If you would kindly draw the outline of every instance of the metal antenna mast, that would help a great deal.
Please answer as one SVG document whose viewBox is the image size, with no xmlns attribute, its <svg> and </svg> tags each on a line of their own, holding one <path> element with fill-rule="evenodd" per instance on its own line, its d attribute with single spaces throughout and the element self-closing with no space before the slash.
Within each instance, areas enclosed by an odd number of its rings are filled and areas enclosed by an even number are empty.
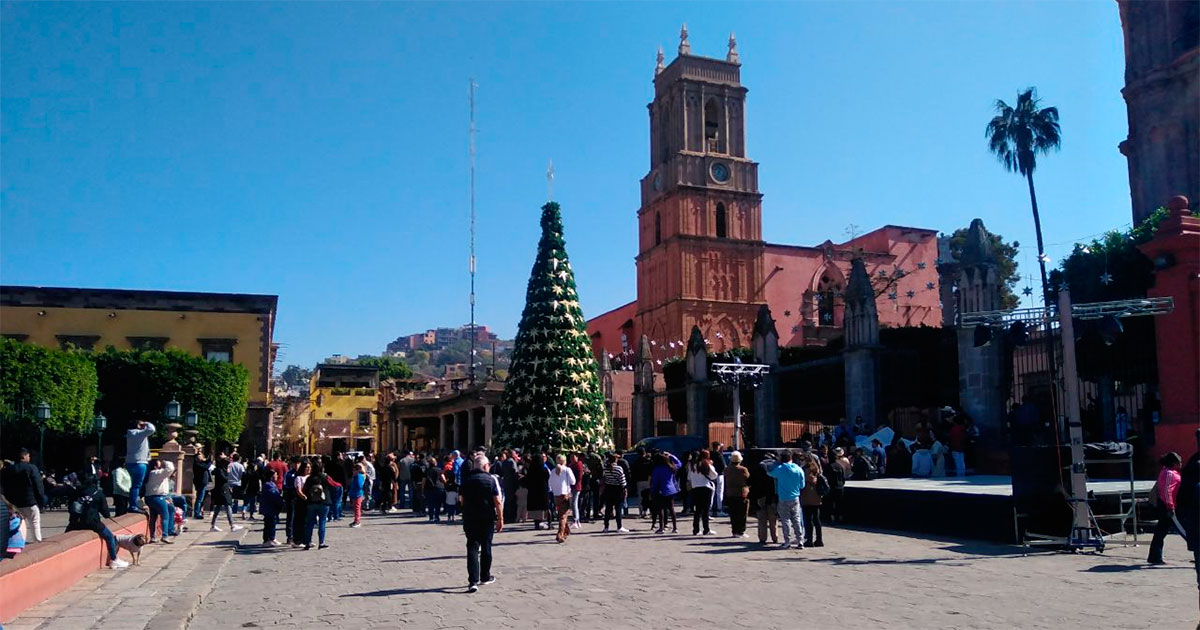
<svg viewBox="0 0 1200 630">
<path fill-rule="evenodd" d="M 475 121 L 475 92 L 476 84 L 472 76 L 469 80 L 469 108 L 470 112 L 469 135 L 469 165 L 470 175 L 469 193 L 470 221 L 470 245 L 469 264 L 470 286 L 470 332 L 469 381 L 470 385 L 475 385 L 476 349 L 475 310 L 475 283 L 476 267 L 475 244 L 476 222 L 475 199 L 476 130 Z"/>
</svg>

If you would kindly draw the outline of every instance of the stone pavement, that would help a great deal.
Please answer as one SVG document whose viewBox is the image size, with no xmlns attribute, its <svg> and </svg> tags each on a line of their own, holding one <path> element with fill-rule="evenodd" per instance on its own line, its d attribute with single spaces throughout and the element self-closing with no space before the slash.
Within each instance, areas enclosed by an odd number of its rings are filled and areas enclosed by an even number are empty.
<svg viewBox="0 0 1200 630">
<path fill-rule="evenodd" d="M 155 544 L 143 548 L 140 565 L 118 570 L 100 570 L 92 573 L 70 589 L 25 612 L 22 616 L 4 627 L 8 630 L 81 630 L 101 627 L 106 630 L 177 629 L 185 628 L 192 613 L 209 591 L 225 563 L 232 557 L 239 541 L 250 529 L 233 532 L 209 533 L 206 522 L 203 528 L 180 534 L 173 545 Z M 128 559 L 123 551 L 120 557 Z"/>
<path fill-rule="evenodd" d="M 555 544 L 553 534 L 522 523 L 496 536 L 496 583 L 466 595 L 465 545 L 459 526 L 435 525 L 408 514 L 367 517 L 363 528 L 348 529 L 348 519 L 329 527 L 329 550 L 242 547 L 224 569 L 190 622 L 193 629 L 273 627 L 374 627 L 408 624 L 422 629 L 548 627 L 606 628 L 845 627 L 1002 629 L 1193 628 L 1197 620 L 1196 577 L 1180 537 L 1167 540 L 1168 566 L 1153 568 L 1142 564 L 1148 548 L 1111 547 L 1104 555 L 1045 553 L 1023 556 L 1017 547 L 827 527 L 825 548 L 800 550 L 761 549 L 754 540 L 651 534 L 645 521 L 633 520 L 631 534 L 601 534 L 599 525 L 586 525 L 563 545 Z M 680 531 L 690 533 L 691 521 L 680 520 Z M 728 534 L 727 522 L 720 518 L 717 531 Z M 254 531 L 243 542 L 257 542 L 261 535 Z"/>
</svg>

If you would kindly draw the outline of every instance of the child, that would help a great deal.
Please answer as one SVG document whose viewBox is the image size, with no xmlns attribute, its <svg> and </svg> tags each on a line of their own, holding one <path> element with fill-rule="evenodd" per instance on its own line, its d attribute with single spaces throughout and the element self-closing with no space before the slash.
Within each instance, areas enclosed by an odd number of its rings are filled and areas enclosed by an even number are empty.
<svg viewBox="0 0 1200 630">
<path fill-rule="evenodd" d="M 361 518 L 363 505 L 365 482 L 366 482 L 365 467 L 360 463 L 355 465 L 353 474 L 348 484 L 348 495 L 353 507 L 354 521 L 349 525 L 353 528 L 361 527 Z"/>
<path fill-rule="evenodd" d="M 270 468 L 263 468 L 260 473 L 262 481 L 262 486 L 258 496 L 258 507 L 263 518 L 263 546 L 276 546 L 280 544 L 275 537 L 279 513 L 284 505 L 283 497 L 275 482 L 276 472 Z"/>
<path fill-rule="evenodd" d="M 458 494 L 458 487 L 457 482 L 453 473 L 449 473 L 445 475 L 445 508 L 448 523 L 453 523 L 457 514 Z"/>
<path fill-rule="evenodd" d="M 11 559 L 24 550 L 25 546 L 25 522 L 17 512 L 15 507 L 8 503 L 8 513 L 11 515 L 7 524 L 9 531 L 7 546 L 3 553 L 3 557 Z"/>
</svg>

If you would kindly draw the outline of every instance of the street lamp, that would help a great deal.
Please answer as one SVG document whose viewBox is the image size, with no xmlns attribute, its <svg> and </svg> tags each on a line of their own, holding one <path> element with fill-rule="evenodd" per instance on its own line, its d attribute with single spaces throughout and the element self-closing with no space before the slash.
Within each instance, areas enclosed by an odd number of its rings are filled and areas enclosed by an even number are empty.
<svg viewBox="0 0 1200 630">
<path fill-rule="evenodd" d="M 44 433 L 48 422 L 52 417 L 50 405 L 43 400 L 34 406 L 35 417 L 39 426 L 40 435 L 39 444 L 39 460 L 44 468 Z"/>
<path fill-rule="evenodd" d="M 185 428 L 184 432 L 188 437 L 188 444 L 195 445 L 197 441 L 198 412 L 194 409 L 189 409 L 187 413 L 183 416 L 184 426 Z"/>
<path fill-rule="evenodd" d="M 101 412 L 95 416 L 93 423 L 93 428 L 97 435 L 97 456 L 98 460 L 103 460 L 102 447 L 102 434 L 107 426 L 107 419 Z"/>
<path fill-rule="evenodd" d="M 167 419 L 173 422 L 179 419 L 181 410 L 181 404 L 173 398 L 170 402 L 167 403 L 165 410 L 165 415 Z"/>
</svg>

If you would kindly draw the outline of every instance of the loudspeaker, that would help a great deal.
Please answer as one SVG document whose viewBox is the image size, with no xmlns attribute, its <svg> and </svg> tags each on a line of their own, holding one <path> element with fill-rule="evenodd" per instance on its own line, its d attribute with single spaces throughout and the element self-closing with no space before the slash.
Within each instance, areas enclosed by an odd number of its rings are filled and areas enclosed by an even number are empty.
<svg viewBox="0 0 1200 630">
<path fill-rule="evenodd" d="M 1069 449 L 1065 447 L 1044 446 L 1012 447 L 1011 454 L 1012 488 L 1014 505 L 1018 513 L 1022 515 L 1021 524 L 1026 532 L 1052 536 L 1066 536 L 1070 530 L 1073 514 L 1063 485 L 1069 483 L 1068 470 L 1070 459 Z"/>
</svg>

